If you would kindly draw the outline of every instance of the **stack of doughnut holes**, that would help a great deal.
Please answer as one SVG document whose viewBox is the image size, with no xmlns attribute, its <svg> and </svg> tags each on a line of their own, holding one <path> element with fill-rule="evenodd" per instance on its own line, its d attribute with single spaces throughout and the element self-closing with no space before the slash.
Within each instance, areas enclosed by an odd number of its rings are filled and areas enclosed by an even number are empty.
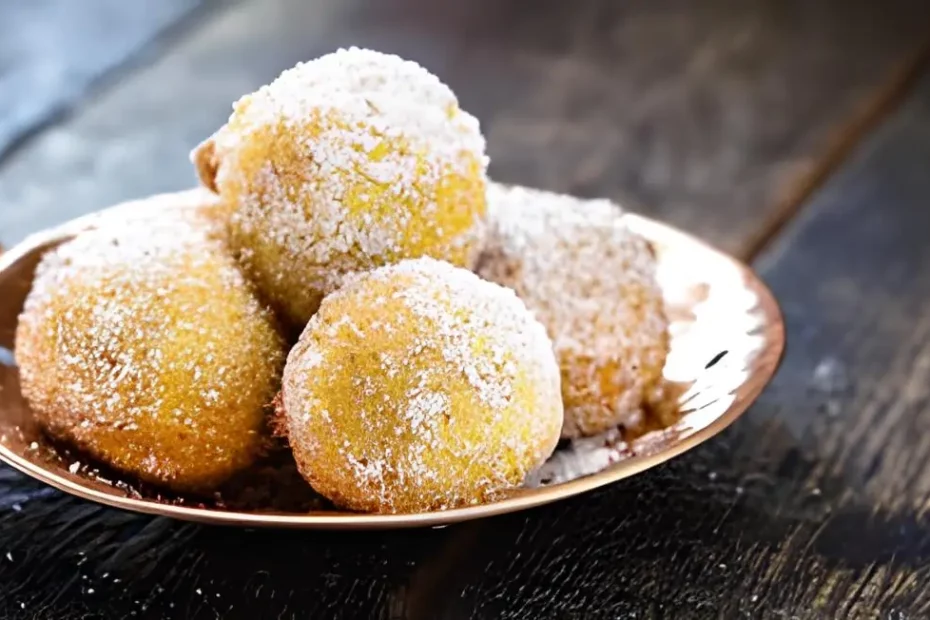
<svg viewBox="0 0 930 620">
<path fill-rule="evenodd" d="M 497 500 L 516 489 L 551 456 L 561 438 L 591 437 L 618 427 L 638 428 L 659 393 L 668 345 L 668 325 L 656 276 L 656 257 L 648 242 L 630 229 L 625 213 L 613 201 L 584 199 L 489 181 L 487 149 L 478 120 L 460 108 L 454 92 L 420 65 L 389 54 L 349 47 L 296 66 L 234 104 L 229 120 L 190 154 L 202 187 L 125 203 L 43 257 L 18 324 L 16 349 L 23 394 L 48 435 L 129 476 L 180 493 L 206 495 L 262 458 L 275 445 L 274 428 L 286 437 L 300 473 L 315 490 L 343 509 L 376 513 L 408 513 L 450 509 Z"/>
</svg>

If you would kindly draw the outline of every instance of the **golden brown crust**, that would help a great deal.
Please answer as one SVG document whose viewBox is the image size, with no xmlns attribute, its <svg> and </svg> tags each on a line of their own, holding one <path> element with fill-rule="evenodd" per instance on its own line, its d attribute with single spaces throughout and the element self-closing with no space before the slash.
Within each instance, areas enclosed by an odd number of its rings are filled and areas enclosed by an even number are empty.
<svg viewBox="0 0 930 620">
<path fill-rule="evenodd" d="M 193 150 L 191 156 L 198 178 L 205 187 L 215 193 L 219 192 L 216 184 L 217 164 L 215 157 L 215 143 L 212 137 L 204 141 Z"/>
<path fill-rule="evenodd" d="M 489 192 L 489 235 L 478 270 L 479 275 L 513 289 L 547 328 L 561 367 L 565 422 L 561 435 L 568 438 L 596 435 L 616 426 L 635 427 L 643 422 L 644 408 L 660 382 L 669 344 L 662 294 L 656 282 L 655 254 L 649 244 L 626 226 L 620 207 L 605 200 L 588 200 L 520 187 L 508 187 L 492 183 Z"/>
<path fill-rule="evenodd" d="M 205 492 L 248 465 L 268 447 L 265 411 L 276 390 L 283 359 L 283 344 L 270 314 L 260 306 L 231 258 L 224 253 L 222 244 L 188 221 L 152 219 L 142 228 L 137 220 L 113 223 L 84 233 L 44 257 L 17 327 L 16 347 L 23 392 L 38 419 L 51 435 L 78 447 L 116 469 L 180 491 Z"/>
<path fill-rule="evenodd" d="M 389 513 L 437 510 L 487 501 L 522 483 L 528 472 L 540 465 L 554 450 L 562 423 L 558 369 L 543 327 L 536 322 L 513 293 L 440 261 L 418 259 L 375 270 L 357 278 L 326 299 L 288 358 L 283 385 L 290 444 L 302 474 L 316 490 L 340 506 L 360 511 Z"/>
<path fill-rule="evenodd" d="M 486 166 L 485 143 L 476 119 L 462 110 L 452 92 L 423 68 L 390 55 L 362 50 L 342 50 L 287 70 L 269 85 L 238 100 L 228 123 L 191 155 L 204 184 L 217 190 L 232 210 L 231 246 L 250 277 L 282 316 L 302 329 L 324 296 L 339 287 L 346 275 L 409 258 L 432 256 L 470 269 L 480 249 L 485 215 Z"/>
</svg>

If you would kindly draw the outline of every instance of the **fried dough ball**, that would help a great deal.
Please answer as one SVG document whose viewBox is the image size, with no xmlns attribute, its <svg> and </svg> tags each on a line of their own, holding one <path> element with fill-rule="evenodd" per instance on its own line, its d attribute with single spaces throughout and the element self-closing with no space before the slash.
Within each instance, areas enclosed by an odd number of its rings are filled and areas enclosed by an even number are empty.
<svg viewBox="0 0 930 620">
<path fill-rule="evenodd" d="M 182 223 L 194 228 L 214 241 L 227 242 L 230 213 L 229 207 L 213 192 L 203 187 L 196 187 L 180 191 L 161 193 L 121 203 L 103 212 L 101 216 L 105 219 L 105 223 L 115 221 L 138 227 L 172 225 L 176 223 Z"/>
<path fill-rule="evenodd" d="M 636 427 L 642 422 L 643 406 L 659 388 L 668 348 L 668 325 L 662 295 L 656 281 L 656 260 L 648 242 L 628 228 L 618 206 L 606 200 L 585 200 L 543 191 L 492 183 L 489 189 L 489 239 L 477 273 L 488 279 L 513 289 L 549 331 L 561 369 L 565 419 L 562 435 L 567 438 L 595 435 L 616 426 Z"/>
<path fill-rule="evenodd" d="M 293 323 L 303 328 L 324 295 L 338 287 L 345 274 L 426 255 L 470 268 L 480 251 L 486 207 L 486 145 L 477 120 L 459 108 L 454 92 L 419 65 L 392 55 L 354 48 L 338 51 L 285 71 L 275 81 L 238 101 L 227 124 L 191 154 L 203 184 L 217 191 L 232 208 L 231 245 L 260 291 Z"/>
<path fill-rule="evenodd" d="M 284 359 L 284 346 L 270 313 L 259 304 L 234 260 L 223 252 L 223 246 L 205 229 L 179 217 L 123 221 L 113 220 L 50 251 L 41 262 L 18 324 L 15 352 L 20 371 L 23 392 L 36 417 L 50 435 L 83 450 L 109 466 L 145 481 L 183 492 L 209 492 L 235 472 L 251 464 L 266 445 L 266 406 L 274 400 Z"/>
<path fill-rule="evenodd" d="M 482 502 L 521 484 L 529 471 L 542 464 L 556 447 L 562 422 L 558 369 L 545 331 L 512 292 L 439 260 L 411 259 L 352 278 L 346 286 L 326 298 L 287 359 L 282 400 L 289 439 L 301 473 L 316 490 L 342 507 L 368 512 L 397 513 L 443 509 Z"/>
</svg>

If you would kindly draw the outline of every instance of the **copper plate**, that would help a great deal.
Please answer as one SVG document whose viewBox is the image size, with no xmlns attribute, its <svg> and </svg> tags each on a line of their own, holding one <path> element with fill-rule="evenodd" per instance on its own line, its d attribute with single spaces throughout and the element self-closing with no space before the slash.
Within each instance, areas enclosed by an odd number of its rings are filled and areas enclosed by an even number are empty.
<svg viewBox="0 0 930 620">
<path fill-rule="evenodd" d="M 72 473 L 68 460 L 48 456 L 56 454 L 36 425 L 21 395 L 12 355 L 15 326 L 41 253 L 106 218 L 124 217 L 133 210 L 116 207 L 35 235 L 0 257 L 0 459 L 23 473 L 73 495 L 121 509 L 208 523 L 256 527 L 355 529 L 382 529 L 441 525 L 522 510 L 563 499 L 627 478 L 675 457 L 718 434 L 744 412 L 770 380 L 781 359 L 784 345 L 784 327 L 778 306 L 769 290 L 748 267 L 682 232 L 640 216 L 629 216 L 631 226 L 655 243 L 660 267 L 659 279 L 670 311 L 672 343 L 665 378 L 686 387 L 679 399 L 681 419 L 672 426 L 625 443 L 619 432 L 580 441 L 561 448 L 524 488 L 497 502 L 446 511 L 400 515 L 363 515 L 316 507 L 299 511 L 260 506 L 245 510 L 142 494 L 125 484 L 112 484 L 82 470 Z"/>
</svg>

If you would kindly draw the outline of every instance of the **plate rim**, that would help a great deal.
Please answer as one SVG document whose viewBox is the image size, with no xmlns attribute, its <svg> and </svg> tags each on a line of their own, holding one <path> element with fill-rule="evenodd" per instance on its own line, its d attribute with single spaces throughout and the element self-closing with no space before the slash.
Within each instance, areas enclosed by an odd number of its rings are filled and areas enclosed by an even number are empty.
<svg viewBox="0 0 930 620">
<path fill-rule="evenodd" d="M 750 376 L 729 393 L 735 397 L 726 410 L 707 425 L 662 451 L 628 457 L 598 472 L 566 482 L 519 492 L 513 496 L 487 503 L 440 511 L 399 514 L 367 514 L 344 512 L 309 513 L 305 514 L 247 512 L 158 503 L 150 500 L 116 496 L 82 485 L 25 459 L 0 442 L 0 461 L 28 476 L 70 495 L 126 511 L 206 524 L 250 528 L 312 529 L 335 530 L 381 530 L 446 526 L 450 524 L 522 511 L 583 494 L 630 477 L 675 458 L 718 435 L 745 413 L 771 381 L 783 358 L 785 350 L 785 326 L 782 312 L 773 293 L 749 265 L 704 241 L 671 225 L 639 214 L 625 213 L 631 224 L 649 239 L 657 235 L 664 238 L 677 237 L 735 266 L 758 299 L 756 308 L 764 317 L 759 330 L 764 340 L 760 353 L 751 363 L 753 369 Z M 0 249 L 0 274 L 21 259 L 44 246 L 58 243 L 79 232 L 93 227 L 107 216 L 126 207 L 117 205 L 33 234 L 4 252 Z"/>
</svg>

